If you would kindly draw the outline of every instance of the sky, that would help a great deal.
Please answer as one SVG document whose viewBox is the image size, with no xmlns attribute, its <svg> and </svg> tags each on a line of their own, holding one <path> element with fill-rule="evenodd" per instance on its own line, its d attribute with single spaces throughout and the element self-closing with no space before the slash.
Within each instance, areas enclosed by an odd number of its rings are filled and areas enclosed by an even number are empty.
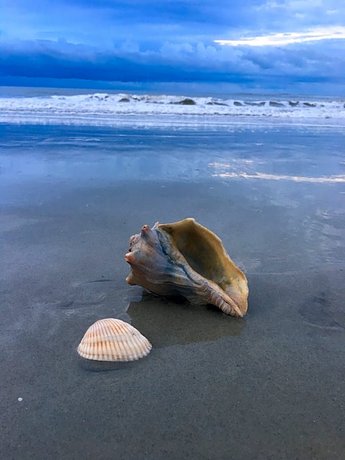
<svg viewBox="0 0 345 460">
<path fill-rule="evenodd" d="M 289 92 L 345 96 L 345 0 L 97 0 L 0 0 L 0 85 L 112 87 L 126 88 L 188 88 L 225 88 L 246 92 Z"/>
</svg>

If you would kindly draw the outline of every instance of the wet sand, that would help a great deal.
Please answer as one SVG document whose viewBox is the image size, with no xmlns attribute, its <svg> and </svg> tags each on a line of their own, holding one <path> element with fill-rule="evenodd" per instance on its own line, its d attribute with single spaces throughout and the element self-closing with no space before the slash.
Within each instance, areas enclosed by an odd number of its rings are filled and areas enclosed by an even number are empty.
<svg viewBox="0 0 345 460">
<path fill-rule="evenodd" d="M 343 459 L 345 450 L 345 390 L 344 223 L 344 185 L 232 180 L 212 178 L 197 181 L 133 178 L 110 180 L 74 175 L 57 176 L 47 170 L 45 158 L 34 178 L 3 162 L 3 182 L 0 186 L 2 259 L 1 280 L 1 408 L 0 457 L 5 459 L 75 459 L 79 458 L 120 459 L 270 459 Z M 142 224 L 172 221 L 191 215 L 220 235 L 232 258 L 247 272 L 250 289 L 249 314 L 242 320 L 231 318 L 214 309 L 154 297 L 124 283 L 129 268 L 123 259 L 130 235 L 137 232 Z M 86 328 L 96 320 L 105 317 L 117 317 L 130 322 L 151 340 L 154 349 L 149 356 L 137 362 L 112 366 L 93 364 L 78 358 L 75 350 Z M 55 161 L 69 162 L 67 151 Z"/>
</svg>

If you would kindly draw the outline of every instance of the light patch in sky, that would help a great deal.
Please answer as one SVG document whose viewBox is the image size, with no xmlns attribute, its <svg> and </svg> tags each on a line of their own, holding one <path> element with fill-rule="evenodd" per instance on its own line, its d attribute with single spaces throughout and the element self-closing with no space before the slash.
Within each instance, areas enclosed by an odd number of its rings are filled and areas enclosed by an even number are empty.
<svg viewBox="0 0 345 460">
<path fill-rule="evenodd" d="M 330 27 L 326 28 L 320 28 L 305 32 L 295 32 L 277 33 L 263 36 L 249 37 L 243 38 L 236 40 L 230 40 L 222 39 L 214 40 L 215 43 L 228 46 L 250 46 L 254 47 L 269 46 L 284 46 L 292 44 L 334 39 L 345 39 L 345 27 Z"/>
</svg>

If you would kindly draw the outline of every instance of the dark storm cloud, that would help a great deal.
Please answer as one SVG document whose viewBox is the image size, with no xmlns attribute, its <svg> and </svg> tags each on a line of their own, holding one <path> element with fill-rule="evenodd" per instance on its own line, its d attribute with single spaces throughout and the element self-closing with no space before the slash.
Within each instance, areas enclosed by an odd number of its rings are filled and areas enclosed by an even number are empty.
<svg viewBox="0 0 345 460">
<path fill-rule="evenodd" d="M 14 0 L 10 2 L 0 0 L 0 75 L 4 79 L 8 77 L 18 77 L 102 80 L 107 81 L 193 81 L 212 82 L 221 81 L 252 82 L 256 81 L 261 85 L 271 85 L 275 78 L 289 82 L 300 81 L 340 81 L 345 73 L 344 41 L 328 40 L 285 46 L 256 47 L 246 46 L 221 46 L 214 43 L 216 39 L 236 39 L 280 32 L 301 32 L 318 27 L 345 25 L 345 6 L 336 0 L 303 1 L 299 0 L 236 0 L 232 1 L 172 0 L 161 1 L 59 0 L 52 2 L 45 0 Z"/>
</svg>

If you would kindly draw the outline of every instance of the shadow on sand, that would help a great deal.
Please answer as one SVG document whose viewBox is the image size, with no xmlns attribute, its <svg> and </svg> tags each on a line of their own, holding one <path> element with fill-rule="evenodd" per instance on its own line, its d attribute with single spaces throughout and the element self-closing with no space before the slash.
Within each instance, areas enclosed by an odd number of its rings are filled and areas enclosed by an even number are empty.
<svg viewBox="0 0 345 460">
<path fill-rule="evenodd" d="M 148 293 L 144 293 L 140 301 L 131 301 L 128 307 L 127 312 L 131 319 L 132 324 L 153 343 L 154 347 L 160 348 L 173 345 L 179 345 L 202 342 L 214 341 L 227 336 L 239 336 L 245 325 L 245 320 L 231 317 L 223 313 L 215 307 L 193 305 L 181 298 L 167 298 L 157 297 Z"/>
</svg>

